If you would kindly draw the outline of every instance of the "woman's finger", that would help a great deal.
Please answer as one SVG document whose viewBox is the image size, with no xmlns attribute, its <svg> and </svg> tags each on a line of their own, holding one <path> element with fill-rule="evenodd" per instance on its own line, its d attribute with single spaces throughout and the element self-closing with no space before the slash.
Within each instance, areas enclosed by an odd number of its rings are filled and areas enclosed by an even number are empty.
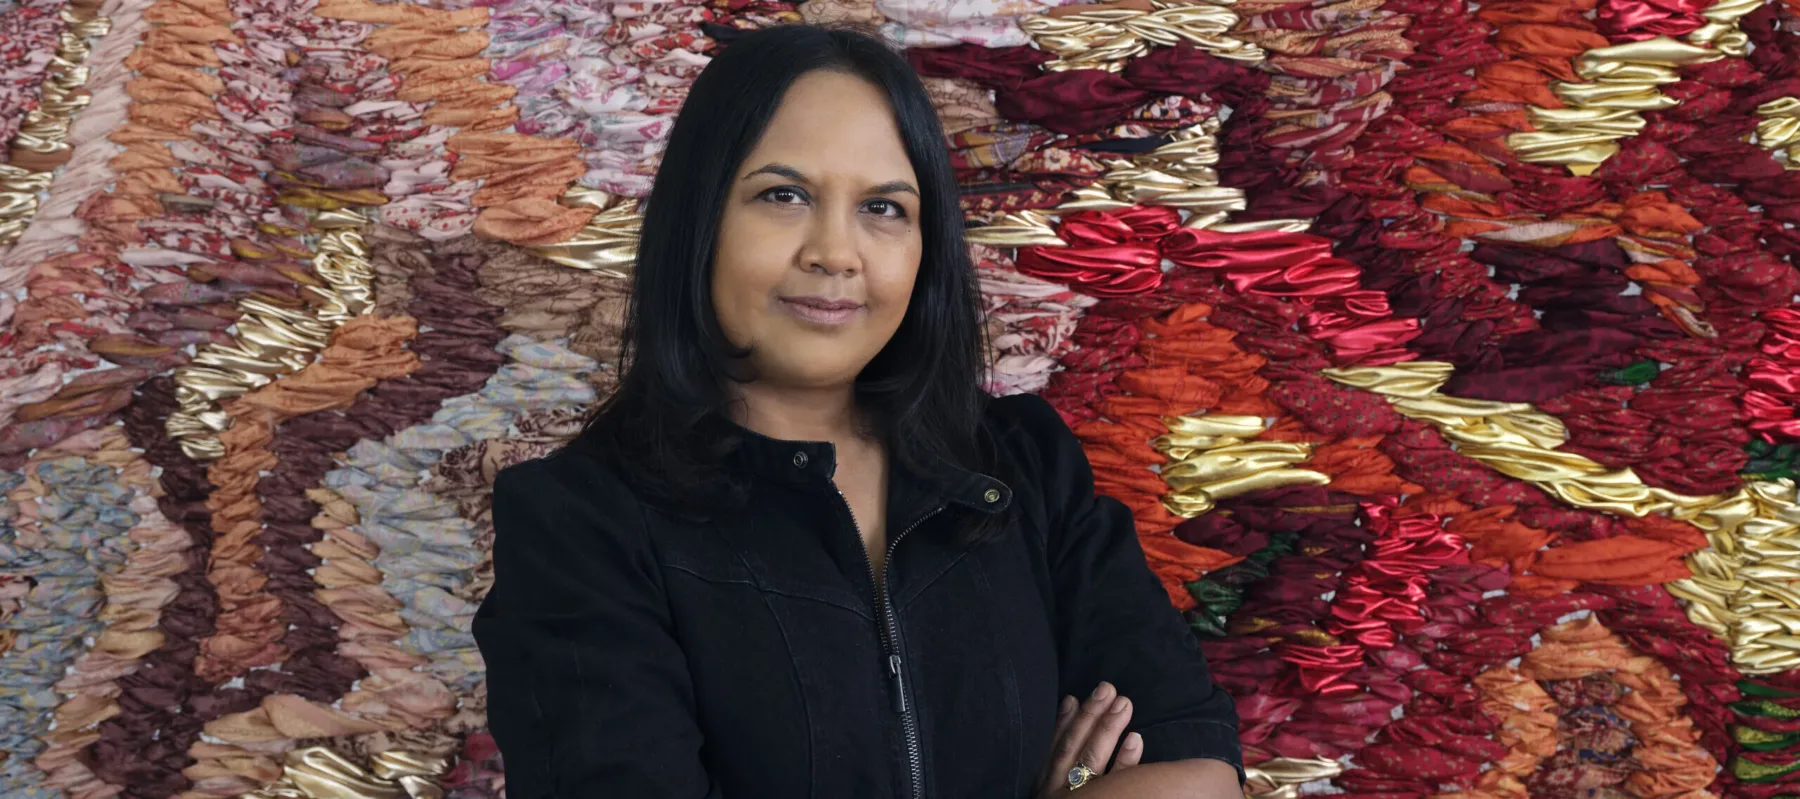
<svg viewBox="0 0 1800 799">
<path fill-rule="evenodd" d="M 1099 772 L 1105 771 L 1131 718 L 1132 706 L 1129 698 L 1118 696 L 1087 734 L 1087 739 L 1081 751 L 1080 761 Z"/>
<path fill-rule="evenodd" d="M 1060 740 L 1066 732 L 1075 716 L 1075 712 L 1079 706 L 1079 702 L 1072 696 L 1065 696 L 1059 705 L 1053 733 L 1053 740 Z"/>
<path fill-rule="evenodd" d="M 1060 787 L 1066 779 L 1067 766 L 1058 771 L 1057 756 L 1081 705 L 1080 701 L 1072 696 L 1065 696 L 1059 704 L 1053 732 L 1052 747 L 1052 761 L 1040 779 L 1039 790 L 1040 794 L 1053 788 Z"/>
<path fill-rule="evenodd" d="M 1144 751 L 1142 738 L 1139 733 L 1133 732 L 1126 735 L 1119 748 L 1117 756 L 1109 773 L 1129 768 L 1140 763 Z"/>
<path fill-rule="evenodd" d="M 1091 731 L 1098 726 L 1117 695 L 1116 689 L 1109 683 L 1103 681 L 1071 717 L 1061 736 L 1053 744 L 1050 770 L 1046 775 L 1046 781 L 1055 784 L 1065 779 L 1068 772 L 1084 754 Z M 1104 768 L 1105 761 L 1096 762 L 1083 760 L 1084 764 L 1098 772 Z"/>
</svg>

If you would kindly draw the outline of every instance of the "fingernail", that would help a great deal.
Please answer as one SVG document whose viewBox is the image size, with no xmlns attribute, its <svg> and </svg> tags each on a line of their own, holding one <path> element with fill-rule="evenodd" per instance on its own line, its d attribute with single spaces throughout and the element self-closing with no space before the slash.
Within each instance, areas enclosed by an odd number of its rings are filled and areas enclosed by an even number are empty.
<svg viewBox="0 0 1800 799">
<path fill-rule="evenodd" d="M 1102 682 L 1096 688 L 1090 697 L 1095 700 L 1100 700 L 1105 698 L 1110 694 L 1111 688 L 1110 683 Z"/>
<path fill-rule="evenodd" d="M 1113 703 L 1110 712 L 1116 714 L 1124 712 L 1129 706 L 1129 700 L 1124 697 L 1118 697 Z"/>
<path fill-rule="evenodd" d="M 1142 745 L 1142 741 L 1141 736 L 1134 732 L 1127 735 L 1123 747 L 1130 749 L 1136 749 Z"/>
<path fill-rule="evenodd" d="M 1071 696 L 1065 696 L 1059 704 L 1058 716 L 1065 716 L 1073 712 L 1076 708 L 1078 704 L 1076 699 Z"/>
</svg>

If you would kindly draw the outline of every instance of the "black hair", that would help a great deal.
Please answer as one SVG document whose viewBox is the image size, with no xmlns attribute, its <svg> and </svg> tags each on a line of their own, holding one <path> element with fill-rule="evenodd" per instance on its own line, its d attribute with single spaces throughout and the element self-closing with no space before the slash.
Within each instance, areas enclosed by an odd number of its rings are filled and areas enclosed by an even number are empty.
<svg viewBox="0 0 1800 799">
<path fill-rule="evenodd" d="M 740 434 L 726 421 L 735 361 L 747 354 L 731 344 L 718 323 L 710 291 L 714 252 L 725 202 L 743 161 L 761 137 L 790 86 L 801 76 L 821 69 L 862 77 L 886 96 L 920 187 L 921 262 L 909 305 L 895 335 L 859 375 L 854 388 L 858 409 L 898 462 L 928 474 L 940 463 L 991 473 L 993 454 L 980 422 L 987 400 L 981 386 L 986 357 L 979 289 L 967 251 L 955 177 L 935 110 L 918 76 L 900 54 L 872 35 L 844 26 L 782 25 L 736 36 L 698 76 L 672 130 L 644 215 L 615 393 L 599 407 L 574 445 L 615 460 L 640 498 L 691 515 L 721 512 L 744 501 L 743 488 L 724 465 Z"/>
</svg>

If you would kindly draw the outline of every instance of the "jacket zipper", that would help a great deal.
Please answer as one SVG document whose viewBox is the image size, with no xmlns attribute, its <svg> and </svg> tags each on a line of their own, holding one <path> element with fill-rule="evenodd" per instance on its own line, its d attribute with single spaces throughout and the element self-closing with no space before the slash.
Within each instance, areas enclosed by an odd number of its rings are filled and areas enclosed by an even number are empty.
<svg viewBox="0 0 1800 799">
<path fill-rule="evenodd" d="M 881 579 L 877 581 L 874 567 L 865 545 L 862 549 L 881 618 L 881 639 L 887 663 L 888 679 L 894 712 L 900 716 L 908 762 L 911 795 L 912 799 L 923 799 L 923 778 L 922 749 L 915 715 L 907 694 L 903 674 L 904 661 L 900 652 L 897 618 L 889 601 L 887 577 L 891 574 L 891 565 L 894 553 L 901 540 L 921 524 L 943 510 L 941 504 L 918 519 L 889 541 Z M 846 496 L 836 491 L 859 539 L 861 543 L 861 531 Z"/>
</svg>

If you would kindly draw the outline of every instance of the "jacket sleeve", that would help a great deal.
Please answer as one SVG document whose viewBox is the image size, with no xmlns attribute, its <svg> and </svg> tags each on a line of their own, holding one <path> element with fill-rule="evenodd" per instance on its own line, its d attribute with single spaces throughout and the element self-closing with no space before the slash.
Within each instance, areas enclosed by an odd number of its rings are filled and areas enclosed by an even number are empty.
<svg viewBox="0 0 1800 799">
<path fill-rule="evenodd" d="M 1112 682 L 1134 705 L 1130 729 L 1143 735 L 1145 763 L 1198 758 L 1226 760 L 1243 773 L 1234 700 L 1212 682 L 1201 648 L 1146 562 L 1129 509 L 1111 497 L 1096 496 L 1091 466 L 1078 440 L 1050 405 L 1037 397 L 1015 399 L 1022 428 L 1036 441 L 1039 455 L 1038 489 L 1044 493 L 1048 526 L 1047 547 L 1057 625 L 1062 694 L 1084 698 L 1102 681 Z"/>
<path fill-rule="evenodd" d="M 495 584 L 478 611 L 472 630 L 488 667 L 488 721 L 506 763 L 508 796 L 517 799 L 630 796 L 651 799 L 719 799 L 720 792 L 703 767 L 694 696 L 683 653 L 674 637 L 660 572 L 652 554 L 640 505 L 618 481 L 577 454 L 510 467 L 498 474 L 493 497 Z"/>
</svg>

